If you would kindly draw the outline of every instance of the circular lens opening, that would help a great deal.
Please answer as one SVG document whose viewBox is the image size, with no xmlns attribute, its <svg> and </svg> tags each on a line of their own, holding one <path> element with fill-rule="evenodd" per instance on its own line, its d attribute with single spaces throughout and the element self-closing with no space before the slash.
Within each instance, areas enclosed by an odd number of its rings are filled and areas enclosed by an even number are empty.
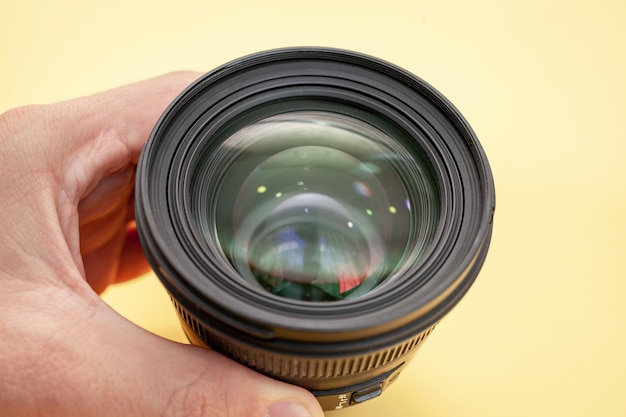
<svg viewBox="0 0 626 417">
<path fill-rule="evenodd" d="M 219 247 L 242 278 L 254 286 L 286 298 L 311 301 L 330 301 L 355 298 L 369 292 L 383 281 L 416 263 L 432 240 L 439 217 L 438 189 L 431 165 L 402 142 L 370 124 L 353 117 L 327 112 L 293 112 L 267 117 L 237 128 L 201 161 L 192 182 L 191 190 L 196 224 L 204 240 Z"/>
</svg>

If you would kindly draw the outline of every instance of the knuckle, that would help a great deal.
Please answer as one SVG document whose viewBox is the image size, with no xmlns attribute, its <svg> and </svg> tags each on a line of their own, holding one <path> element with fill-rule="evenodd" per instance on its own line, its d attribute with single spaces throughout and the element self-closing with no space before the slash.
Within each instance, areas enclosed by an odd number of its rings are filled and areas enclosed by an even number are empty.
<svg viewBox="0 0 626 417">
<path fill-rule="evenodd" d="M 11 109 L 1 114 L 0 115 L 0 142 L 3 146 L 3 155 L 14 155 L 31 156 L 38 153 L 38 147 L 49 128 L 46 122 L 50 114 L 50 106 L 40 105 L 28 105 Z"/>
<path fill-rule="evenodd" d="M 0 115 L 0 132 L 14 132 L 24 126 L 31 124 L 45 111 L 43 105 L 27 105 L 14 108 L 6 111 Z"/>
</svg>

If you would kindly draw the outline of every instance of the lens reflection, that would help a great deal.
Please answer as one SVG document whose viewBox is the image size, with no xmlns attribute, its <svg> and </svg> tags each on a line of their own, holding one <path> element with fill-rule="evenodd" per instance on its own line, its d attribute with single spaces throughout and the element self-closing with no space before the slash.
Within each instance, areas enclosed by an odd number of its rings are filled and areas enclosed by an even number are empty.
<svg viewBox="0 0 626 417">
<path fill-rule="evenodd" d="M 290 298 L 313 300 L 332 300 L 346 297 L 367 279 L 376 281 L 381 274 L 384 248 L 376 231 L 369 222 L 359 221 L 351 213 L 352 209 L 341 202 L 324 195 L 313 193 L 303 193 L 286 198 L 268 213 L 261 212 L 265 218 L 256 220 L 254 213 L 239 229 L 234 245 L 236 265 L 240 270 L 248 267 L 261 285 L 270 292 Z M 240 266 L 241 261 L 248 263 Z"/>
<path fill-rule="evenodd" d="M 291 113 L 271 117 L 241 128 L 223 142 L 216 153 L 227 155 L 228 162 L 216 195 L 214 220 L 217 238 L 226 256 L 245 280 L 271 293 L 288 298 L 313 301 L 330 301 L 357 297 L 368 292 L 382 282 L 406 260 L 410 247 L 408 243 L 415 235 L 415 213 L 411 213 L 410 197 L 398 172 L 403 163 L 388 145 L 393 139 L 364 122 L 337 114 L 316 112 L 312 113 Z"/>
<path fill-rule="evenodd" d="M 317 146 L 299 146 L 278 153 L 268 158 L 252 171 L 240 189 L 235 205 L 235 237 L 232 249 L 235 266 L 241 271 L 248 268 L 262 286 L 273 293 L 292 298 L 322 301 L 345 298 L 367 281 L 376 284 L 384 275 L 385 247 L 381 233 L 373 218 L 368 218 L 363 209 L 372 211 L 378 202 L 368 198 L 372 193 L 362 194 L 354 191 L 354 184 L 359 183 L 369 190 L 373 187 L 379 194 L 384 193 L 383 187 L 371 173 L 360 169 L 360 161 L 340 150 Z M 265 198 L 258 192 L 259 187 L 272 188 L 274 198 Z M 255 186 L 259 182 L 270 186 Z M 355 176 L 362 179 L 355 182 Z M 257 193 L 250 192 L 256 188 Z"/>
</svg>

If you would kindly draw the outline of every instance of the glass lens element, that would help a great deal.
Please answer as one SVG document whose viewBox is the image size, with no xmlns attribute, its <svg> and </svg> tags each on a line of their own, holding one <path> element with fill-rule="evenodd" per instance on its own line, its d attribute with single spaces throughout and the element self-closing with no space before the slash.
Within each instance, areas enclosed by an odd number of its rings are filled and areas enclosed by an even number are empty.
<svg viewBox="0 0 626 417">
<path fill-rule="evenodd" d="M 222 155 L 226 168 L 221 177 L 211 216 L 215 224 L 216 238 L 227 258 L 246 281 L 277 295 L 293 299 L 315 301 L 328 301 L 354 298 L 370 291 L 388 277 L 402 265 L 414 239 L 416 215 L 412 211 L 411 198 L 399 173 L 404 163 L 401 156 L 389 146 L 393 139 L 367 123 L 350 117 L 324 112 L 296 112 L 270 117 L 241 128 L 221 143 L 215 152 Z"/>
</svg>

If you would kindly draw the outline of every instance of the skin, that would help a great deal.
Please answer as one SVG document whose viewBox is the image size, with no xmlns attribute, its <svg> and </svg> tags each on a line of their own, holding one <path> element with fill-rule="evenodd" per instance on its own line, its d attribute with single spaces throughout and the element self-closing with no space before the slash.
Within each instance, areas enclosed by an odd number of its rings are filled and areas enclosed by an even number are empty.
<svg viewBox="0 0 626 417">
<path fill-rule="evenodd" d="M 134 229 L 133 182 L 139 153 L 157 119 L 171 100 L 199 75 L 194 73 L 174 73 L 91 96 L 51 105 L 21 107 L 0 115 L 0 405 L 3 416 L 60 416 L 263 417 L 324 417 L 317 402 L 307 391 L 265 377 L 211 351 L 166 340 L 137 327 L 109 308 L 98 296 L 109 284 L 130 279 L 149 270 Z"/>
</svg>

